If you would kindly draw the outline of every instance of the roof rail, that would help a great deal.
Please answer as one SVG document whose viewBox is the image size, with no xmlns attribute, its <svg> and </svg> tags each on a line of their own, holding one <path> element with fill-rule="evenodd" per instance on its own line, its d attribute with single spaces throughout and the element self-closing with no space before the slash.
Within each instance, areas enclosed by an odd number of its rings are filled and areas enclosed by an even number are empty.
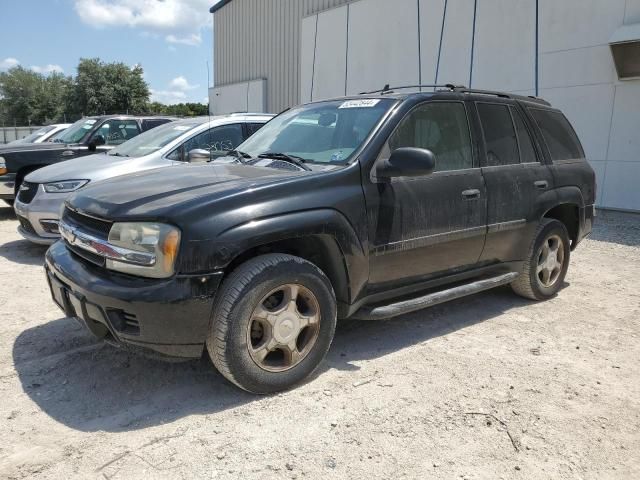
<svg viewBox="0 0 640 480">
<path fill-rule="evenodd" d="M 538 97 L 532 96 L 525 96 L 503 92 L 497 91 L 477 89 L 473 89 L 464 87 L 456 87 L 451 90 L 456 92 L 473 94 L 486 95 L 496 96 L 501 98 L 516 99 L 538 103 L 550 106 L 552 105 L 547 101 Z"/>
<path fill-rule="evenodd" d="M 458 86 L 451 84 L 440 84 L 422 85 L 418 85 L 400 86 L 390 87 L 388 83 L 383 89 L 375 90 L 373 91 L 361 92 L 360 95 L 374 94 L 377 93 L 386 94 L 390 94 L 397 90 L 409 89 L 422 88 L 441 88 L 454 91 L 457 88 L 467 88 L 463 86 Z"/>
<path fill-rule="evenodd" d="M 523 96 L 504 92 L 469 88 L 465 86 L 451 84 L 429 85 L 415 85 L 390 87 L 388 83 L 383 89 L 365 92 L 361 92 L 360 95 L 374 94 L 379 93 L 383 95 L 394 93 L 395 90 L 413 89 L 420 88 L 439 88 L 454 92 L 485 95 L 490 95 L 502 98 L 515 99 L 534 102 L 550 106 L 552 105 L 548 102 L 538 97 L 532 96 Z"/>
</svg>

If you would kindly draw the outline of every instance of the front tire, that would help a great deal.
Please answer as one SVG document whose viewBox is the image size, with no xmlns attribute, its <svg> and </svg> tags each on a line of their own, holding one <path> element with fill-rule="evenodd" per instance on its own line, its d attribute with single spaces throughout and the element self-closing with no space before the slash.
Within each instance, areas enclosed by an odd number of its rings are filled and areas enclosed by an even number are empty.
<svg viewBox="0 0 640 480">
<path fill-rule="evenodd" d="M 511 285 L 516 294 L 534 300 L 545 300 L 555 296 L 562 286 L 568 269 L 570 257 L 570 239 L 565 225 L 558 220 L 544 218 L 540 224 L 536 232 L 521 274 Z"/>
<path fill-rule="evenodd" d="M 251 259 L 234 270 L 224 282 L 217 296 L 207 342 L 207 349 L 214 365 L 223 376 L 242 389 L 255 394 L 267 394 L 289 389 L 310 376 L 316 370 L 328 351 L 334 335 L 336 324 L 336 299 L 331 283 L 324 273 L 313 264 L 301 258 L 283 254 L 268 254 Z"/>
</svg>

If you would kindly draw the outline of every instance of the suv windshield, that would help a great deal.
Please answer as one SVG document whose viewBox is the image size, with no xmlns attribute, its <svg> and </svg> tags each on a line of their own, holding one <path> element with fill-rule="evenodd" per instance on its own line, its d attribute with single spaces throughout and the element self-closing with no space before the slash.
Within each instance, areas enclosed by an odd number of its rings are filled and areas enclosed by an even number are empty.
<svg viewBox="0 0 640 480">
<path fill-rule="evenodd" d="M 269 122 L 246 141 L 238 147 L 239 151 L 247 153 L 253 157 L 267 153 L 285 154 L 313 162 L 343 164 L 348 162 L 354 153 L 362 144 L 373 128 L 396 101 L 389 99 L 376 99 L 364 98 L 358 99 L 320 102 L 299 107 L 286 112 Z"/>
<path fill-rule="evenodd" d="M 97 121 L 96 119 L 86 118 L 76 122 L 61 134 L 55 138 L 54 142 L 56 143 L 75 144 L 80 142 L 93 128 Z"/>
<path fill-rule="evenodd" d="M 181 136 L 191 131 L 206 122 L 206 119 L 195 119 L 191 120 L 175 122 L 162 125 L 147 131 L 120 145 L 109 152 L 109 155 L 115 156 L 136 157 L 140 157 L 151 154 L 159 150 Z"/>
</svg>

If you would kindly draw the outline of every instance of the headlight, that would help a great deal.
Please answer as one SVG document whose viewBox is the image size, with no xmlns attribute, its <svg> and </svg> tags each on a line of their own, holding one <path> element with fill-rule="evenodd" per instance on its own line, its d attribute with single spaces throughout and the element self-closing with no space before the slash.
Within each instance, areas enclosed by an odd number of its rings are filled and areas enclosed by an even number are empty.
<svg viewBox="0 0 640 480">
<path fill-rule="evenodd" d="M 0 157 L 0 175 L 3 175 L 7 173 L 6 163 L 4 158 L 2 157 Z"/>
<path fill-rule="evenodd" d="M 106 267 L 112 270 L 130 274 L 153 278 L 166 278 L 173 275 L 181 235 L 179 229 L 169 225 L 154 223 L 115 223 L 111 228 L 108 238 L 109 244 L 132 252 L 119 260 L 111 258 L 106 258 Z M 134 252 L 139 252 L 144 255 L 136 256 Z"/>
<path fill-rule="evenodd" d="M 66 180 L 68 181 L 53 182 L 44 184 L 44 190 L 48 193 L 67 193 L 72 192 L 79 189 L 88 183 L 89 183 L 89 180 Z"/>
</svg>

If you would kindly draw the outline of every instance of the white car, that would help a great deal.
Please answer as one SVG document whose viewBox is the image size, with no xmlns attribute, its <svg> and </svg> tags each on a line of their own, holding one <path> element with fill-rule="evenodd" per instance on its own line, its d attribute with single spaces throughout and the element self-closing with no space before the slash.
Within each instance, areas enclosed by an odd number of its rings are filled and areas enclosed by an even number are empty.
<svg viewBox="0 0 640 480">
<path fill-rule="evenodd" d="M 205 162 L 223 155 L 234 149 L 274 116 L 266 114 L 234 114 L 220 117 L 201 117 L 171 122 L 143 133 L 105 153 L 87 156 L 44 167 L 27 175 L 20 187 L 14 206 L 20 224 L 18 230 L 22 236 L 33 243 L 52 244 L 60 237 L 58 226 L 60 208 L 68 196 L 88 184 L 115 177 L 147 170 L 199 162 Z"/>
<path fill-rule="evenodd" d="M 29 143 L 42 143 L 53 140 L 56 136 L 72 125 L 66 123 L 64 124 L 55 124 L 40 128 L 40 129 L 20 139 L 8 143 L 7 145 L 13 145 Z"/>
</svg>

